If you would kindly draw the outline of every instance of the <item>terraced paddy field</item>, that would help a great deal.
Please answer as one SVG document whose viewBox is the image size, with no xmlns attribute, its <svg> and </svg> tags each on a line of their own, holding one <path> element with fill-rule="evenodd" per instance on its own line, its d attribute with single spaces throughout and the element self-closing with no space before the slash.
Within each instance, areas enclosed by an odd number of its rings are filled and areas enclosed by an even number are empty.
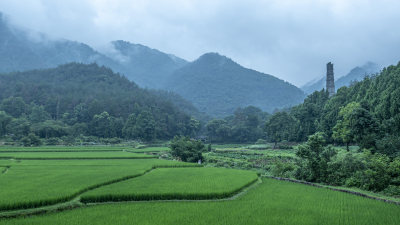
<svg viewBox="0 0 400 225">
<path fill-rule="evenodd" d="M 170 151 L 170 148 L 168 147 L 146 147 L 148 148 L 132 149 L 127 150 L 127 151 L 139 153 L 154 152 L 166 152 Z"/>
<path fill-rule="evenodd" d="M 118 159 L 112 158 L 119 154 L 148 155 L 128 152 L 122 149 L 110 151 L 97 151 L 75 150 L 71 152 L 66 151 L 54 152 L 4 152 L 0 154 L 11 154 L 14 159 L 0 159 L 0 225 L 27 224 L 58 224 L 62 225 L 73 224 L 147 224 L 151 225 L 166 224 L 176 225 L 183 224 L 227 224 L 231 225 L 250 224 L 328 224 L 360 224 L 364 225 L 375 224 L 400 224 L 400 205 L 374 200 L 332 190 L 267 178 L 260 179 L 255 172 L 222 168 L 201 167 L 195 164 L 149 158 L 138 159 L 132 158 Z M 28 160 L 15 158 L 15 154 L 33 157 Z M 64 156 L 69 155 L 68 160 L 55 159 L 54 155 Z M 33 160 L 36 153 L 42 160 Z M 142 152 L 151 152 L 155 150 L 146 149 Z M 110 159 L 102 159 L 98 156 L 106 156 Z M 91 159 L 82 159 L 83 155 Z"/>
<path fill-rule="evenodd" d="M 9 166 L 8 171 L 0 175 L 0 210 L 6 210 L 22 208 L 28 208 L 52 204 L 69 200 L 81 193 L 107 183 L 123 180 L 141 175 L 155 167 L 160 166 L 193 166 L 193 165 L 172 161 L 153 159 L 127 159 L 123 160 L 24 160 L 20 162 L 10 160 L 10 163 L 6 164 L 4 159 L 0 163 L 0 165 Z"/>
<path fill-rule="evenodd" d="M 82 195 L 81 202 L 88 202 L 125 201 L 136 200 L 154 200 L 177 199 L 216 199 L 229 197 L 243 188 L 257 181 L 258 177 L 255 172 L 220 168 L 161 168 L 152 171 L 145 175 L 137 178 L 124 181 L 101 187 L 88 192 Z"/>
<path fill-rule="evenodd" d="M 0 152 L 13 152 L 17 151 L 26 152 L 54 152 L 52 151 L 61 152 L 66 151 L 66 152 L 87 151 L 115 151 L 130 150 L 134 150 L 135 148 L 128 146 L 109 146 L 105 145 L 103 146 L 99 145 L 99 146 L 95 145 L 97 146 L 51 146 L 29 147 L 8 146 L 4 146 L 0 147 Z"/>
<path fill-rule="evenodd" d="M 169 147 L 148 147 L 136 148 L 129 146 L 110 146 L 104 145 L 106 146 L 52 146 L 30 147 L 0 147 L 0 153 L 26 152 L 36 152 L 34 153 L 43 152 L 105 152 L 124 151 L 140 153 L 147 152 L 163 152 L 170 151 Z"/>
<path fill-rule="evenodd" d="M 146 224 L 159 225 L 164 224 L 168 225 L 185 224 L 201 225 L 218 224 L 241 225 L 250 224 L 254 225 L 261 224 L 303 225 L 316 224 L 332 225 L 347 224 L 358 225 L 381 224 L 390 225 L 400 224 L 400 206 L 321 188 L 264 178 L 262 184 L 258 185 L 236 199 L 221 201 L 176 201 L 119 203 L 95 205 L 61 212 L 23 218 L 0 220 L 0 224 L 12 225 L 17 224 L 57 224 L 61 225 L 86 224 L 104 225 L 109 224 Z"/>
<path fill-rule="evenodd" d="M 0 152 L 0 218 L 1 212 L 55 205 L 71 201 L 79 201 L 82 195 L 92 190 L 102 189 L 102 195 L 115 195 L 117 190 L 122 191 L 137 188 L 134 193 L 126 192 L 131 196 L 148 196 L 144 199 L 169 198 L 173 195 L 177 198 L 195 198 L 209 199 L 217 197 L 225 197 L 233 194 L 257 179 L 257 175 L 253 172 L 237 170 L 231 170 L 212 168 L 185 168 L 189 167 L 199 167 L 200 165 L 191 163 L 154 159 L 155 156 L 144 153 L 156 150 L 166 150 L 150 148 L 145 150 L 143 154 L 123 151 L 64 151 L 57 152 L 49 151 L 42 151 L 34 152 L 28 151 Z M 111 189 L 104 188 L 111 185 Z M 183 195 L 176 195 L 182 191 Z"/>
<path fill-rule="evenodd" d="M 137 153 L 128 152 L 124 151 L 113 151 L 109 152 L 105 151 L 93 152 L 75 151 L 77 152 L 0 152 L 0 159 L 13 159 L 38 160 L 43 159 L 41 160 L 52 159 L 123 159 L 125 158 L 130 159 L 153 158 L 157 157 L 155 156 Z"/>
</svg>

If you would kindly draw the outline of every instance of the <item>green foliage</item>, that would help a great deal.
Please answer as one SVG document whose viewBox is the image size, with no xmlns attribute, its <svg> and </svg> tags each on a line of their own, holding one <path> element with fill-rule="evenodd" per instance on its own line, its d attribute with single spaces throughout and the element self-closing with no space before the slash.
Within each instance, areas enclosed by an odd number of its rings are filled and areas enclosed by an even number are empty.
<svg viewBox="0 0 400 225">
<path fill-rule="evenodd" d="M 381 139 L 377 140 L 376 145 L 377 143 L 377 150 L 378 152 L 389 156 L 394 158 L 400 156 L 400 150 L 399 152 L 400 146 L 400 136 L 394 134 L 392 135 L 387 135 Z"/>
<path fill-rule="evenodd" d="M 231 130 L 226 121 L 221 119 L 214 119 L 209 122 L 206 127 L 207 131 L 208 134 L 210 139 L 217 142 L 224 142 L 225 140 L 229 140 Z"/>
<path fill-rule="evenodd" d="M 40 139 L 33 133 L 31 133 L 27 136 L 22 138 L 21 141 L 25 147 L 36 146 L 40 146 L 42 143 Z"/>
<path fill-rule="evenodd" d="M 29 120 L 33 123 L 37 123 L 47 121 L 45 120 L 50 120 L 51 118 L 49 114 L 49 113 L 46 112 L 43 106 L 41 106 L 33 105 L 31 108 L 31 112 L 29 116 Z"/>
<path fill-rule="evenodd" d="M 138 135 L 138 137 L 146 141 L 151 141 L 155 139 L 156 135 L 155 130 L 155 125 L 156 127 L 155 121 L 153 117 L 149 112 L 145 111 L 144 111 L 138 115 L 136 119 L 136 123 L 135 126 L 136 132 Z"/>
<path fill-rule="evenodd" d="M 199 160 L 203 160 L 203 158 L 202 153 L 206 151 L 204 144 L 201 141 L 197 140 L 190 139 L 189 137 L 177 136 L 171 141 L 170 147 L 172 156 L 176 157 L 181 160 L 187 162 L 198 162 Z"/>
<path fill-rule="evenodd" d="M 268 142 L 264 139 L 258 139 L 255 144 L 257 145 L 264 144 L 268 144 Z"/>
<path fill-rule="evenodd" d="M 0 109 L 4 111 L 8 114 L 14 117 L 19 117 L 23 115 L 28 113 L 28 104 L 27 106 L 22 97 L 10 97 L 9 98 L 3 99 L 2 103 L 1 101 Z"/>
<path fill-rule="evenodd" d="M 367 165 L 367 169 L 361 172 L 359 178 L 359 184 L 363 189 L 375 191 L 382 191 L 389 186 L 391 181 L 391 177 L 388 171 L 388 165 L 390 164 L 390 160 L 387 156 L 379 154 L 375 154 L 373 155 L 369 155 L 366 165 Z"/>
<path fill-rule="evenodd" d="M 372 77 L 366 77 L 363 81 L 357 82 L 348 87 L 343 87 L 339 89 L 335 95 L 329 98 L 325 90 L 315 92 L 307 97 L 303 103 L 288 110 L 288 115 L 294 118 L 295 121 L 288 126 L 285 120 L 276 123 L 266 124 L 266 130 L 277 130 L 280 126 L 282 130 L 278 132 L 289 134 L 284 138 L 288 141 L 305 141 L 309 135 L 319 132 L 325 132 L 327 143 L 343 143 L 347 145 L 353 143 L 359 145 L 361 148 L 370 149 L 374 154 L 375 152 L 387 154 L 391 157 L 396 157 L 399 153 L 398 143 L 400 130 L 400 88 L 400 64 L 384 68 L 381 73 Z"/>
<path fill-rule="evenodd" d="M 7 127 L 10 122 L 12 121 L 12 117 L 7 114 L 6 112 L 2 111 L 0 111 L 0 137 L 3 136 L 9 132 L 6 131 L 8 131 Z"/>
<path fill-rule="evenodd" d="M 379 137 L 379 129 L 378 124 L 375 117 L 366 109 L 359 107 L 352 112 L 350 116 L 350 122 L 351 132 L 353 133 L 354 139 L 360 146 L 362 148 L 370 149 L 371 147 L 374 151 L 376 148 L 376 141 Z"/>
<path fill-rule="evenodd" d="M 8 133 L 18 139 L 23 137 L 29 134 L 31 130 L 30 125 L 31 127 L 31 124 L 26 117 L 22 117 L 20 118 L 14 119 L 6 126 Z"/>
<path fill-rule="evenodd" d="M 265 129 L 267 134 L 267 138 L 273 142 L 275 143 L 275 148 L 277 143 L 282 141 L 284 140 L 288 141 L 290 136 L 294 131 L 292 128 L 294 123 L 296 123 L 295 119 L 292 116 L 285 112 L 278 112 L 271 116 L 271 118 L 266 122 L 265 127 Z"/>
<path fill-rule="evenodd" d="M 32 131 L 41 138 L 51 138 L 60 137 L 68 135 L 69 131 L 68 127 L 60 121 L 48 120 L 41 122 L 32 125 L 31 128 Z"/>
<path fill-rule="evenodd" d="M 298 166 L 295 176 L 298 179 L 314 182 L 320 182 L 332 185 L 344 185 L 357 187 L 368 191 L 381 192 L 388 188 L 394 192 L 400 185 L 400 158 L 391 159 L 386 155 L 378 153 L 372 154 L 368 151 L 362 152 L 345 151 L 335 148 L 329 147 L 324 147 L 325 139 L 321 133 L 316 133 L 310 137 L 307 143 L 299 146 L 296 155 L 299 157 Z M 387 191 L 389 194 L 391 191 Z"/>
<path fill-rule="evenodd" d="M 281 177 L 290 178 L 294 177 L 297 166 L 294 164 L 290 162 L 287 162 L 277 159 L 273 162 L 273 167 L 271 168 L 271 172 L 273 176 L 277 177 Z"/>
<path fill-rule="evenodd" d="M 122 121 L 110 116 L 108 112 L 103 112 L 100 114 L 95 114 L 93 118 L 90 125 L 92 135 L 104 138 L 119 137 L 121 137 L 122 127 Z"/>
<path fill-rule="evenodd" d="M 262 110 L 253 106 L 248 106 L 248 107 L 236 109 L 232 116 L 228 116 L 223 119 L 215 119 L 208 122 L 206 126 L 208 136 L 211 141 L 221 143 L 231 142 L 238 143 L 253 143 L 264 136 L 263 130 L 263 126 L 269 115 L 268 113 L 262 112 Z"/>
<path fill-rule="evenodd" d="M 347 151 L 346 152 L 342 151 L 338 151 L 338 153 L 331 158 L 327 165 L 327 174 L 326 178 L 325 183 L 333 185 L 341 186 L 345 185 L 352 186 L 358 186 L 350 183 L 355 181 L 353 177 L 358 171 L 362 171 L 366 169 L 365 160 L 364 154 L 360 153 L 355 153 Z"/>
<path fill-rule="evenodd" d="M 195 137 L 201 128 L 199 121 L 188 115 L 171 102 L 168 98 L 151 91 L 140 88 L 134 83 L 104 67 L 100 67 L 95 64 L 89 65 L 72 63 L 52 69 L 38 70 L 0 75 L 0 110 L 13 118 L 12 120 L 2 112 L 0 116 L 0 136 L 8 135 L 17 141 L 31 132 L 42 138 L 73 136 L 74 137 L 91 135 L 101 138 L 121 138 L 136 139 L 146 141 L 152 141 L 156 139 L 167 140 L 177 135 L 184 135 Z M 131 115 L 136 115 L 133 124 Z"/>
<path fill-rule="evenodd" d="M 295 154 L 302 160 L 299 164 L 299 167 L 295 176 L 299 179 L 303 179 L 307 181 L 316 182 L 322 182 L 325 180 L 327 173 L 327 165 L 330 160 L 336 153 L 331 147 L 324 148 L 326 141 L 323 133 L 317 133 L 310 136 L 306 144 L 302 145 L 299 145 L 298 150 Z"/>
<path fill-rule="evenodd" d="M 360 104 L 355 102 L 351 102 L 344 107 L 341 107 L 339 114 L 340 121 L 339 119 L 336 124 L 333 128 L 333 136 L 332 134 L 333 139 L 346 144 L 347 150 L 349 150 L 349 144 L 354 140 L 354 136 L 355 134 L 352 130 L 350 126 L 350 122 L 351 118 L 353 121 L 352 115 L 355 110 L 360 107 Z"/>
</svg>

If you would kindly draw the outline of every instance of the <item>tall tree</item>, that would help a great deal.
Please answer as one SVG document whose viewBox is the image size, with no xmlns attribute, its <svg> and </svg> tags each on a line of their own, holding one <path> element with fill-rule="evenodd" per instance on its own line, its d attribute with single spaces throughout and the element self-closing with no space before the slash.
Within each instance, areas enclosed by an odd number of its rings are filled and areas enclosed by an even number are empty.
<svg viewBox="0 0 400 225">
<path fill-rule="evenodd" d="M 7 114 L 6 112 L 2 111 L 0 111 L 0 137 L 5 135 L 6 133 L 7 135 L 7 125 L 12 121 L 12 117 Z"/>
<path fill-rule="evenodd" d="M 266 122 L 265 126 L 265 130 L 267 135 L 267 139 L 268 139 L 275 143 L 274 148 L 276 148 L 277 143 L 286 140 L 288 141 L 291 134 L 292 134 L 294 125 L 297 121 L 293 117 L 286 112 L 278 112 L 271 116 L 271 118 Z"/>
<path fill-rule="evenodd" d="M 339 119 L 336 124 L 333 128 L 333 135 L 334 140 L 341 142 L 346 144 L 346 147 L 349 152 L 349 146 L 350 142 L 352 142 L 354 138 L 354 133 L 351 128 L 350 123 L 351 118 L 352 114 L 356 109 L 360 107 L 360 104 L 356 102 L 352 102 L 343 107 L 341 107 L 339 114 Z"/>
</svg>

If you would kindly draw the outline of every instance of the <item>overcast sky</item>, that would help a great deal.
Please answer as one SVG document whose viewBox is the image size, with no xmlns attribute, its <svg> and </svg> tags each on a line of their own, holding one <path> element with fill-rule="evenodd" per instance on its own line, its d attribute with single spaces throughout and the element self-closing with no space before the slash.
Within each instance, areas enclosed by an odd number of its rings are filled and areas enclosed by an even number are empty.
<svg viewBox="0 0 400 225">
<path fill-rule="evenodd" d="M 327 62 L 332 61 L 335 66 L 335 76 L 342 76 L 354 67 L 372 61 L 384 66 L 397 63 L 400 59 L 400 0 L 244 0 L 240 1 L 232 0 L 68 0 L 0 0 L 0 11 L 7 15 L 9 20 L 16 25 L 45 33 L 51 36 L 84 42 L 96 48 L 106 45 L 110 41 L 120 39 L 149 46 L 178 56 L 190 61 L 194 60 L 206 52 L 218 52 L 249 68 L 273 75 L 299 86 L 313 79 L 324 76 Z"/>
</svg>

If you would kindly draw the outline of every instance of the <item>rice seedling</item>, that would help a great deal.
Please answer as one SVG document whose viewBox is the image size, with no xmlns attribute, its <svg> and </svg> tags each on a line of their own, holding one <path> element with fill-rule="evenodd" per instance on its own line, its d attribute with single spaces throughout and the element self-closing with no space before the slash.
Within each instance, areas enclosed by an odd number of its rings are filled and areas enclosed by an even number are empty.
<svg viewBox="0 0 400 225">
<path fill-rule="evenodd" d="M 80 208 L 62 212 L 24 218 L 0 220 L 1 225 L 27 224 L 32 225 L 53 224 L 64 225 L 87 224 L 99 225 L 114 224 L 141 224 L 164 225 L 188 224 L 193 225 L 225 224 L 236 225 L 276 225 L 306 225 L 313 224 L 336 225 L 342 224 L 361 225 L 374 225 L 378 224 L 393 225 L 400 224 L 400 206 L 331 190 L 287 182 L 263 178 L 263 183 L 250 190 L 245 194 L 234 200 L 222 201 L 208 201 L 142 202 L 111 204 L 103 204 Z"/>
<path fill-rule="evenodd" d="M 124 181 L 101 187 L 85 193 L 81 198 L 82 202 L 126 201 L 137 200 L 159 200 L 182 199 L 210 199 L 225 198 L 231 196 L 247 186 L 255 182 L 258 178 L 256 172 L 221 168 L 161 168 L 152 171 L 145 175 L 137 178 Z"/>
<path fill-rule="evenodd" d="M 141 175 L 150 170 L 155 166 L 188 165 L 183 163 L 171 161 L 166 161 L 155 159 L 140 159 L 130 160 L 127 159 L 123 160 L 56 160 L 32 160 L 18 162 L 14 162 L 7 172 L 1 175 L 0 180 L 0 210 L 7 210 L 23 208 L 30 208 L 62 202 L 72 199 L 84 192 L 104 185 Z"/>
<path fill-rule="evenodd" d="M 151 158 L 157 158 L 156 156 L 127 152 L 122 151 L 102 152 L 84 152 L 78 151 L 80 152 L 10 152 L 0 152 L 0 159 L 14 159 L 27 160 L 54 159 L 52 160 L 59 159 L 57 160 L 64 159 L 122 159 L 126 158 L 130 159 Z"/>
</svg>

